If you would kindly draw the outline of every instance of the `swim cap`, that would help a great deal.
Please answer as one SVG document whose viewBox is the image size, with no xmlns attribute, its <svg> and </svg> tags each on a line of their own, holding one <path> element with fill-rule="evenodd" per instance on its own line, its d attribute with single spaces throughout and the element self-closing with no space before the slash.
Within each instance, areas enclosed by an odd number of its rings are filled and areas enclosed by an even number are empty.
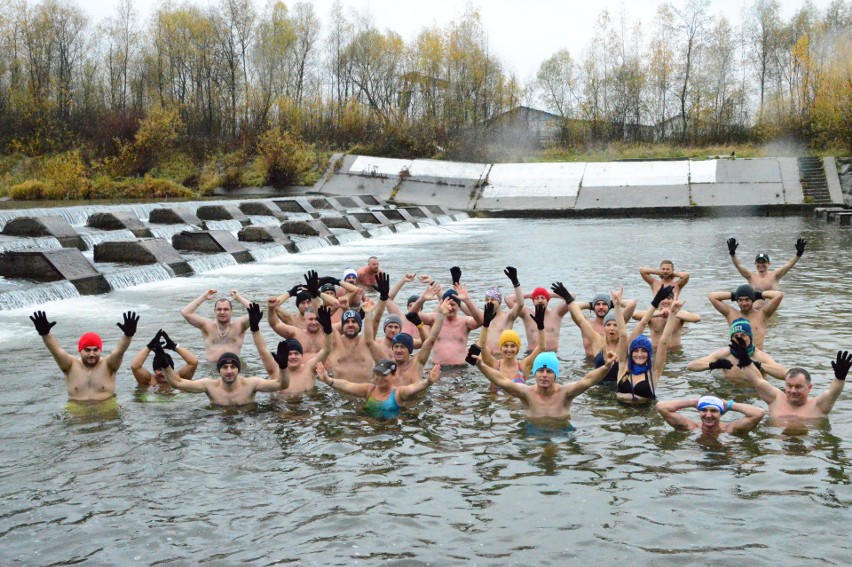
<svg viewBox="0 0 852 567">
<path fill-rule="evenodd" d="M 167 366 L 174 369 L 174 363 L 172 357 L 163 351 L 161 354 L 165 361 Z M 159 357 L 155 356 L 153 362 L 154 362 L 153 366 L 153 370 L 163 370 L 166 368 L 159 364 Z"/>
<path fill-rule="evenodd" d="M 721 399 L 717 397 L 713 396 L 703 396 L 699 398 L 697 408 L 699 411 L 707 407 L 715 407 L 719 410 L 720 414 L 725 414 L 725 405 Z"/>
<path fill-rule="evenodd" d="M 299 340 L 294 338 L 290 338 L 283 341 L 286 345 L 288 351 L 296 351 L 303 354 L 303 347 Z"/>
<path fill-rule="evenodd" d="M 593 296 L 590 305 L 593 310 L 594 306 L 597 302 L 603 302 L 607 304 L 608 308 L 612 308 L 610 306 L 611 300 L 611 296 L 604 293 L 598 293 Z"/>
<path fill-rule="evenodd" d="M 319 288 L 320 293 L 331 292 L 335 292 L 336 289 L 334 284 L 330 283 L 326 283 Z"/>
<path fill-rule="evenodd" d="M 341 323 L 346 323 L 348 320 L 353 319 L 357 322 L 359 327 L 359 332 L 362 327 L 362 319 L 359 313 L 355 310 L 349 309 L 343 313 L 343 315 L 341 319 Z"/>
<path fill-rule="evenodd" d="M 449 298 L 456 302 L 460 307 L 461 302 L 455 289 L 448 289 L 442 296 L 442 301 Z"/>
<path fill-rule="evenodd" d="M 607 325 L 605 324 L 611 321 L 616 321 L 616 316 L 615 311 L 611 309 L 607 313 L 604 317 L 603 320 L 603 325 Z"/>
<path fill-rule="evenodd" d="M 754 288 L 748 284 L 742 284 L 736 289 L 734 298 L 735 300 L 741 297 L 746 297 L 754 301 L 756 297 Z"/>
<path fill-rule="evenodd" d="M 296 299 L 296 304 L 298 305 L 304 301 L 307 300 L 311 300 L 312 296 L 310 292 L 306 291 L 302 291 L 298 292 L 295 299 Z"/>
<path fill-rule="evenodd" d="M 417 301 L 419 298 L 419 296 L 417 295 L 411 295 L 408 299 L 406 305 L 409 306 L 413 303 Z"/>
<path fill-rule="evenodd" d="M 653 347 L 650 339 L 644 335 L 639 335 L 630 342 L 628 356 L 628 369 L 632 374 L 636 374 L 648 372 L 651 368 L 651 362 L 653 358 Z M 632 353 L 638 348 L 644 348 L 648 353 L 648 359 L 645 365 L 639 365 L 635 364 L 632 358 Z"/>
<path fill-rule="evenodd" d="M 502 331 L 498 341 L 498 345 L 501 349 L 506 342 L 511 342 L 517 345 L 520 350 L 521 345 L 521 341 L 520 337 L 516 331 L 510 329 Z"/>
<path fill-rule="evenodd" d="M 730 328 L 730 337 L 733 338 L 734 334 L 742 332 L 746 334 L 750 339 L 747 352 L 750 355 L 754 354 L 755 347 L 753 343 L 753 331 L 749 320 L 744 318 L 738 318 L 733 321 Z"/>
<path fill-rule="evenodd" d="M 385 376 L 392 374 L 397 370 L 397 364 L 393 360 L 385 359 L 381 359 L 373 366 L 372 372 Z"/>
<path fill-rule="evenodd" d="M 534 299 L 539 296 L 544 296 L 548 301 L 550 298 L 550 294 L 547 289 L 542 287 L 538 287 L 532 290 L 531 296 Z"/>
<path fill-rule="evenodd" d="M 398 324 L 401 329 L 402 325 L 402 318 L 395 314 L 390 314 L 385 317 L 384 323 L 382 328 L 385 329 L 389 324 L 394 323 Z"/>
<path fill-rule="evenodd" d="M 559 363 L 555 353 L 551 352 L 543 352 L 535 358 L 532 369 L 532 373 L 534 376 L 539 369 L 545 368 L 553 371 L 558 378 L 559 374 Z"/>
<path fill-rule="evenodd" d="M 412 336 L 407 333 L 401 332 L 394 336 L 392 340 L 392 344 L 401 344 L 406 347 L 409 353 L 412 353 L 414 348 L 414 344 Z"/>
<path fill-rule="evenodd" d="M 355 276 L 357 282 L 358 277 L 357 273 L 353 268 L 349 267 L 344 270 L 343 277 L 344 281 L 347 277 L 351 276 Z"/>
<path fill-rule="evenodd" d="M 770 263 L 770 260 L 768 255 L 764 253 L 761 253 L 757 255 L 755 259 L 755 263 L 762 262 Z"/>
<path fill-rule="evenodd" d="M 234 365 L 239 371 L 241 367 L 240 359 L 236 354 L 229 352 L 224 352 L 219 358 L 216 367 L 218 372 L 224 365 L 229 363 Z"/>
<path fill-rule="evenodd" d="M 83 334 L 80 338 L 78 342 L 78 352 L 80 352 L 84 349 L 88 347 L 96 347 L 102 350 L 103 346 L 102 340 L 100 336 L 93 332 L 88 332 Z"/>
<path fill-rule="evenodd" d="M 486 292 L 485 296 L 489 299 L 496 299 L 498 303 L 502 302 L 503 297 L 499 287 L 495 286 L 496 287 L 489 288 Z"/>
</svg>

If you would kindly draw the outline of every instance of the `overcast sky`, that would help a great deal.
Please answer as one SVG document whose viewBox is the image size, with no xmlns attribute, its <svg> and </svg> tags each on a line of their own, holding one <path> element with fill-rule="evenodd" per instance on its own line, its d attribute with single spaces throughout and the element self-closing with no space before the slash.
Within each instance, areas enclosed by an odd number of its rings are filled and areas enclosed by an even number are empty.
<svg viewBox="0 0 852 567">
<path fill-rule="evenodd" d="M 651 23 L 657 6 L 663 2 L 656 0 L 596 0 L 592 1 L 572 0 L 391 0 L 343 0 L 343 4 L 360 13 L 369 13 L 376 26 L 382 30 L 390 29 L 398 33 L 409 43 L 422 28 L 434 24 L 443 27 L 463 14 L 469 3 L 479 9 L 491 49 L 505 64 L 508 72 L 514 72 L 523 83 L 534 76 L 541 62 L 560 49 L 566 48 L 578 59 L 589 41 L 597 16 L 606 8 L 615 21 L 624 6 L 628 22 L 640 21 Z M 743 8 L 752 4 L 752 0 L 713 0 L 710 5 L 710 13 L 724 13 L 734 26 L 741 22 Z M 117 0 L 72 0 L 94 19 L 114 14 Z M 166 0 L 134 0 L 134 5 L 142 17 L 146 17 Z M 314 10 L 325 27 L 333 0 L 313 0 Z M 786 20 L 803 5 L 804 0 L 781 0 L 782 15 Z M 812 0 L 821 11 L 830 4 L 830 0 Z M 187 0 L 190 4 L 209 5 L 217 0 Z M 264 6 L 267 0 L 253 0 L 258 7 Z M 297 2 L 293 0 L 284 2 L 289 8 Z M 681 5 L 684 0 L 674 0 L 674 5 Z"/>
</svg>

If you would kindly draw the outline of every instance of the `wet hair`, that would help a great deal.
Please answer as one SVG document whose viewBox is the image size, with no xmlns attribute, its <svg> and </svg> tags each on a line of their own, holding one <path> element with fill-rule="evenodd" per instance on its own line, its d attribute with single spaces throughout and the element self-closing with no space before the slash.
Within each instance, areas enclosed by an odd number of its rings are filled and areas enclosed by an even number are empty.
<svg viewBox="0 0 852 567">
<path fill-rule="evenodd" d="M 799 367 L 793 367 L 788 370 L 784 378 L 792 378 L 796 376 L 801 375 L 805 377 L 807 384 L 811 384 L 811 377 L 809 373 L 806 369 Z"/>
<path fill-rule="evenodd" d="M 214 305 L 214 307 L 221 303 L 226 302 L 227 302 L 232 309 L 233 309 L 233 305 L 232 301 L 228 298 L 221 298 L 217 299 Z"/>
<path fill-rule="evenodd" d="M 667 259 L 665 259 L 660 262 L 660 266 L 664 265 L 662 264 L 667 264 L 673 267 L 674 269 L 674 265 L 672 261 Z"/>
</svg>

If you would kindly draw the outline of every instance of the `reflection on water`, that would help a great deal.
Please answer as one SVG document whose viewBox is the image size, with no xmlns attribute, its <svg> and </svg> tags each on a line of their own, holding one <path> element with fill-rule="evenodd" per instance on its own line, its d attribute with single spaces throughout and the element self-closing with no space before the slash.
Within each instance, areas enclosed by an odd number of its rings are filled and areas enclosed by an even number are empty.
<svg viewBox="0 0 852 567">
<path fill-rule="evenodd" d="M 624 283 L 627 295 L 648 303 L 650 294 L 637 269 L 669 258 L 693 276 L 682 297 L 703 322 L 688 325 L 681 353 L 672 353 L 657 391 L 661 398 L 692 397 L 707 393 L 763 405 L 749 389 L 731 384 L 714 372 L 688 373 L 685 364 L 727 344 L 726 325 L 706 301 L 706 293 L 740 284 L 723 241 L 736 235 L 746 258 L 761 250 L 780 260 L 792 255 L 797 236 L 808 238 L 808 252 L 782 283 L 787 295 L 767 334 L 766 349 L 780 364 L 812 368 L 815 394 L 827 387 L 835 350 L 852 346 L 852 287 L 846 275 L 852 233 L 801 218 L 727 219 L 713 220 L 477 220 L 328 247 L 245 266 L 224 266 L 194 277 L 147 284 L 96 297 L 76 297 L 46 306 L 60 344 L 71 350 L 82 331 L 101 330 L 108 350 L 119 337 L 114 323 L 130 304 L 141 314 L 140 331 L 118 375 L 118 412 L 112 417 L 81 421 L 66 411 L 62 378 L 22 309 L 0 313 L 3 340 L 0 421 L 4 435 L 0 458 L 0 557 L 3 563 L 42 564 L 85 562 L 97 564 L 211 563 L 408 564 L 562 565 L 590 559 L 602 564 L 721 563 L 847 563 L 852 392 L 845 392 L 828 419 L 798 427 L 767 420 L 751 434 L 710 440 L 669 428 L 651 407 L 630 407 L 615 403 L 611 386 L 597 386 L 572 402 L 571 429 L 553 431 L 529 425 L 517 400 L 489 393 L 486 380 L 468 368 L 452 369 L 398 419 L 380 423 L 361 414 L 363 402 L 333 393 L 323 386 L 296 401 L 260 396 L 253 408 L 212 409 L 205 396 L 136 390 L 128 363 L 147 337 L 162 326 L 177 341 L 200 354 L 202 337 L 179 316 L 179 310 L 206 289 L 238 289 L 245 298 L 259 299 L 292 286 L 310 266 L 331 274 L 376 254 L 393 277 L 413 268 L 446 282 L 450 265 L 462 265 L 468 287 L 477 299 L 494 283 L 507 286 L 501 267 L 515 264 L 525 290 L 559 280 L 583 298 Z M 560 339 L 561 380 L 577 380 L 592 368 L 583 355 L 579 333 L 567 320 Z M 264 371 L 247 344 L 245 373 L 254 376 Z M 268 345 L 278 339 L 262 326 Z M 196 377 L 211 375 L 210 367 L 200 367 Z M 401 297 L 421 290 L 410 284 Z M 210 304 L 198 311 L 210 317 Z"/>
</svg>

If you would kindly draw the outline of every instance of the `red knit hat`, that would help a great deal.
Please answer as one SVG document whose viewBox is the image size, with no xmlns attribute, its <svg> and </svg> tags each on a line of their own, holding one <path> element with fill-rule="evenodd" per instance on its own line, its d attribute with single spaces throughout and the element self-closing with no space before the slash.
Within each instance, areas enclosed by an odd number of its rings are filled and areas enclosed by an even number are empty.
<svg viewBox="0 0 852 567">
<path fill-rule="evenodd" d="M 539 296 L 543 296 L 548 300 L 550 299 L 550 295 L 547 289 L 546 289 L 542 287 L 538 287 L 534 289 L 533 290 L 531 294 L 531 295 L 533 299 Z"/>
<path fill-rule="evenodd" d="M 88 347 L 96 347 L 102 351 L 103 345 L 102 340 L 100 336 L 93 332 L 88 332 L 83 334 L 80 338 L 78 342 L 78 353 Z"/>
</svg>

